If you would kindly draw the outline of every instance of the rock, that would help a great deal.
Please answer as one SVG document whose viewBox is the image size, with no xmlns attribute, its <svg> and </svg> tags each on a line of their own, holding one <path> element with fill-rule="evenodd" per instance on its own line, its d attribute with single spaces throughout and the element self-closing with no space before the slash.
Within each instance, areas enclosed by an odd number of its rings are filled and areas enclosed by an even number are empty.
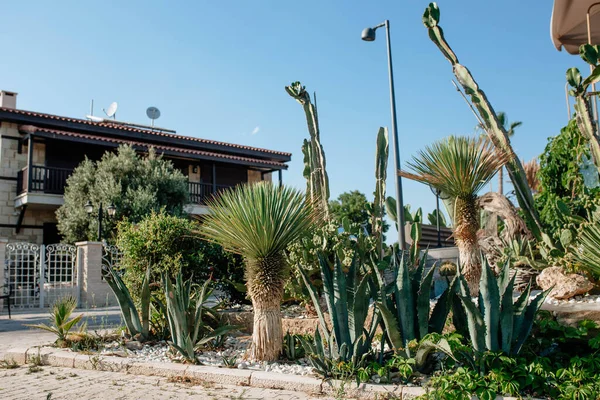
<svg viewBox="0 0 600 400">
<path fill-rule="evenodd" d="M 142 344 L 138 341 L 137 341 L 133 340 L 135 341 L 129 341 L 125 342 L 125 347 L 130 350 L 140 350 L 143 348 Z"/>
<path fill-rule="evenodd" d="M 591 290 L 595 286 L 585 277 L 578 274 L 564 274 L 562 267 L 550 267 L 545 269 L 537 276 L 536 281 L 539 286 L 543 289 L 546 290 L 554 286 L 553 290 L 551 291 L 550 296 L 559 300 L 569 299 L 574 296 L 584 294 Z"/>
</svg>

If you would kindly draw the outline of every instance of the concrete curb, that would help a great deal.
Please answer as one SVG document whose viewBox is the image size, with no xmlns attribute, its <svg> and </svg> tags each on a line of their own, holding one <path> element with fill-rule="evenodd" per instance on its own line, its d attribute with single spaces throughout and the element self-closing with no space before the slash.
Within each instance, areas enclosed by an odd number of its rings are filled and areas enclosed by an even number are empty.
<svg viewBox="0 0 600 400">
<path fill-rule="evenodd" d="M 118 372 L 135 375 L 156 376 L 168 378 L 179 377 L 204 382 L 272 389 L 299 391 L 311 394 L 338 395 L 343 391 L 343 398 L 373 399 L 390 398 L 401 400 L 413 399 L 426 393 L 425 389 L 418 387 L 395 385 L 362 384 L 358 386 L 354 383 L 332 380 L 324 381 L 311 377 L 288 374 L 271 373 L 262 371 L 244 370 L 180 364 L 175 363 L 141 362 L 121 357 L 76 353 L 60 349 L 46 347 L 11 348 L 0 354 L 0 359 L 22 365 L 40 362 L 44 365 L 91 370 Z M 516 398 L 498 396 L 496 400 L 516 400 Z"/>
</svg>

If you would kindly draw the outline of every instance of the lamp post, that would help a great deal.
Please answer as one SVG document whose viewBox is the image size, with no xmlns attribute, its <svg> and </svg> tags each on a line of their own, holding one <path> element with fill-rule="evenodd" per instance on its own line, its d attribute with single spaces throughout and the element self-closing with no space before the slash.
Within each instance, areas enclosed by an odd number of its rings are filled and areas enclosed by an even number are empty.
<svg viewBox="0 0 600 400">
<path fill-rule="evenodd" d="M 440 196 L 441 191 L 439 189 L 435 188 L 432 186 L 430 186 L 431 191 L 435 194 L 436 198 L 436 219 L 437 241 L 437 246 L 438 248 L 442 247 L 441 238 L 440 217 L 440 208 L 439 204 Z"/>
<path fill-rule="evenodd" d="M 99 205 L 97 217 L 98 223 L 97 241 L 100 242 L 102 239 L 102 225 L 104 216 L 103 213 L 103 205 L 101 202 Z M 84 206 L 85 211 L 91 216 L 94 210 L 93 205 L 89 199 Z M 108 216 L 112 218 L 116 212 L 116 208 L 112 202 L 107 208 Z"/>
<path fill-rule="evenodd" d="M 398 233 L 399 246 L 402 251 L 406 248 L 404 225 L 404 210 L 402 186 L 402 181 L 401 176 L 397 173 L 401 170 L 397 124 L 395 97 L 391 48 L 390 35 L 390 24 L 388 19 L 382 23 L 372 28 L 365 28 L 362 32 L 362 40 L 370 42 L 376 40 L 376 30 L 381 27 L 386 27 L 387 50 L 390 94 L 391 110 L 391 124 L 393 137 L 394 141 L 395 159 L 396 188 Z"/>
</svg>

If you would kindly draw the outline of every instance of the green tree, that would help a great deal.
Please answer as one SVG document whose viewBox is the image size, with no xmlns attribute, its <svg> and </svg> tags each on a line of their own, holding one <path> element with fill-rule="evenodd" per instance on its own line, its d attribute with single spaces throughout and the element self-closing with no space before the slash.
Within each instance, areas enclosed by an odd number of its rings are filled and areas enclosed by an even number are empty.
<svg viewBox="0 0 600 400">
<path fill-rule="evenodd" d="M 80 164 L 69 178 L 65 189 L 64 204 L 57 210 L 58 228 L 66 241 L 71 242 L 86 240 L 96 240 L 97 222 L 96 214 L 89 216 L 84 209 L 86 202 L 91 201 L 96 211 L 101 203 L 105 208 L 112 203 L 116 206 L 116 213 L 114 218 L 103 218 L 103 237 L 113 241 L 118 221 L 125 219 L 136 223 L 153 211 L 158 211 L 164 208 L 168 214 L 182 215 L 184 206 L 189 199 L 187 178 L 168 161 L 157 155 L 152 148 L 146 157 L 138 156 L 131 146 L 120 146 L 117 152 L 106 152 L 100 161 L 95 162 L 87 159 Z"/>
<path fill-rule="evenodd" d="M 372 229 L 371 216 L 368 210 L 373 207 L 364 194 L 357 190 L 341 193 L 336 200 L 330 201 L 329 205 L 331 217 L 340 225 L 345 217 L 351 223 L 356 224 L 365 228 L 369 234 L 372 234 Z M 383 225 L 383 232 L 387 232 L 389 226 L 384 220 Z"/>
<path fill-rule="evenodd" d="M 248 293 L 252 301 L 254 314 L 253 340 L 251 354 L 252 359 L 270 361 L 278 359 L 282 349 L 282 328 L 281 303 L 283 299 L 284 286 L 289 276 L 289 266 L 285 259 L 284 252 L 290 244 L 304 235 L 315 221 L 312 208 L 301 192 L 287 187 L 280 188 L 268 182 L 263 182 L 251 185 L 242 185 L 224 192 L 209 202 L 210 213 L 205 216 L 200 232 L 209 240 L 222 245 L 225 249 L 242 256 L 245 262 Z"/>
<path fill-rule="evenodd" d="M 506 161 L 506 156 L 497 152 L 486 138 L 475 138 L 451 136 L 433 143 L 423 150 L 409 162 L 407 167 L 415 173 L 403 171 L 402 175 L 410 179 L 426 183 L 439 190 L 443 197 L 451 198 L 454 205 L 453 216 L 453 229 L 461 263 L 461 271 L 467 280 L 471 294 L 475 297 L 479 291 L 479 284 L 481 273 L 481 258 L 477 235 L 479 227 L 479 211 L 477 201 L 477 194 L 489 181 Z"/>
</svg>

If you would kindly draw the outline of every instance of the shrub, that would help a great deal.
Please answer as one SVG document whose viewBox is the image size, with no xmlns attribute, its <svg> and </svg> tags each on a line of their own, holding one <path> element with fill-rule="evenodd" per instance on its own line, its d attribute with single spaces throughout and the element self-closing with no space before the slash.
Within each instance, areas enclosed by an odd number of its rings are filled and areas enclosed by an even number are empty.
<svg viewBox="0 0 600 400">
<path fill-rule="evenodd" d="M 165 273 L 172 279 L 181 270 L 185 279 L 192 278 L 195 283 L 202 283 L 211 277 L 223 288 L 239 300 L 240 296 L 234 289 L 234 282 L 241 281 L 243 274 L 243 268 L 240 258 L 226 252 L 219 246 L 202 240 L 196 233 L 200 225 L 196 222 L 188 219 L 170 215 L 164 211 L 153 212 L 136 224 L 125 221 L 120 223 L 118 227 L 117 245 L 123 253 L 120 266 L 125 270 L 124 280 L 129 287 L 134 299 L 138 296 L 147 267 L 151 267 L 150 278 L 150 283 L 155 285 L 161 278 L 161 274 Z"/>
</svg>

